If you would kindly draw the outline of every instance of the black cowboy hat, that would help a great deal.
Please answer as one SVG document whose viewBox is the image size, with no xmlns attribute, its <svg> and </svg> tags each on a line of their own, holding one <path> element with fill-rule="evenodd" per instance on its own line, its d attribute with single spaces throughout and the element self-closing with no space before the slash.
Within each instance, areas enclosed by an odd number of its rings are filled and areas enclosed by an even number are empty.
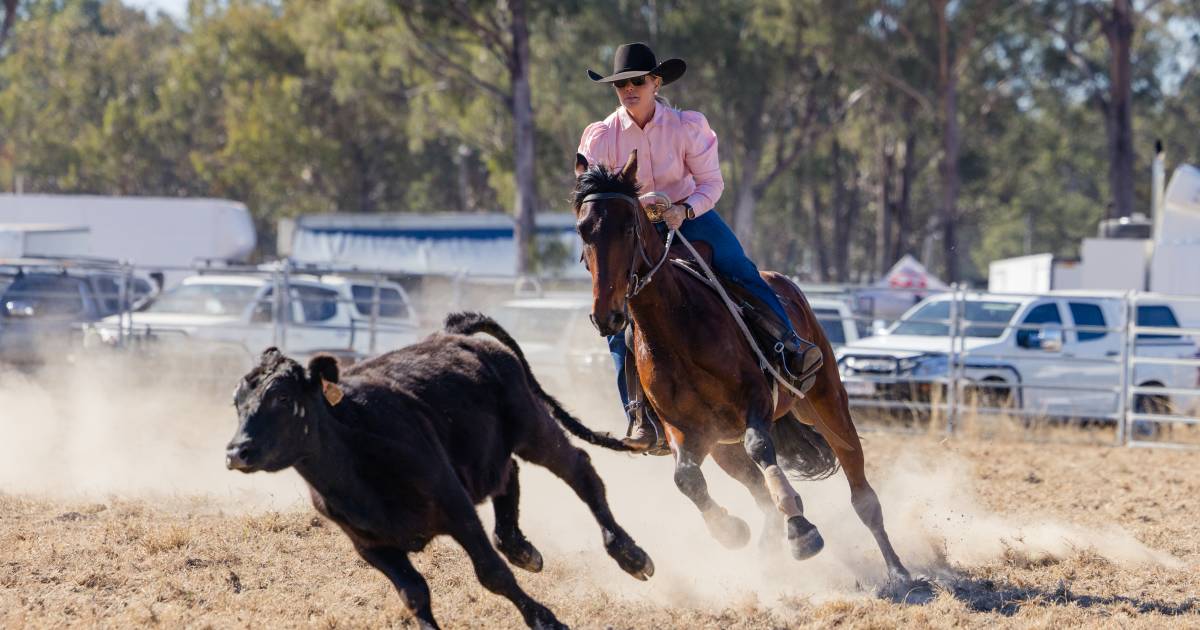
<svg viewBox="0 0 1200 630">
<path fill-rule="evenodd" d="M 683 60 L 675 58 L 666 60 L 660 64 L 656 61 L 655 55 L 648 45 L 639 42 L 621 45 L 614 54 L 613 67 L 613 74 L 604 77 L 588 68 L 587 73 L 594 82 L 605 83 L 651 74 L 661 77 L 664 85 L 668 84 L 680 78 L 686 70 L 686 65 Z"/>
</svg>

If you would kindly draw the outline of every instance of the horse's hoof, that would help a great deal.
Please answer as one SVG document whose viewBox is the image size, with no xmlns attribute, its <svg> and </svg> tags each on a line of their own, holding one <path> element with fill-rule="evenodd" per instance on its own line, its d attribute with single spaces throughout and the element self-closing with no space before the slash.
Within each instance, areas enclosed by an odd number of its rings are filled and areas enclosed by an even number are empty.
<svg viewBox="0 0 1200 630">
<path fill-rule="evenodd" d="M 738 549 L 747 545 L 751 537 L 751 530 L 747 523 L 738 517 L 727 514 L 723 514 L 706 520 L 711 535 L 723 546 L 730 549 Z"/>
<path fill-rule="evenodd" d="M 788 519 L 788 538 L 793 558 L 799 561 L 813 557 L 823 549 L 824 541 L 816 527 L 809 522 L 802 516 L 796 516 Z"/>
</svg>

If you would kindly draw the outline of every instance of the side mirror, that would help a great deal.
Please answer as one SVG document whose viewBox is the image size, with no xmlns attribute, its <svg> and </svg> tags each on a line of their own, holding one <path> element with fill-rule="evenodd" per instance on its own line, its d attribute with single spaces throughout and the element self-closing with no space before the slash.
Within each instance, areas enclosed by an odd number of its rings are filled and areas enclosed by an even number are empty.
<svg viewBox="0 0 1200 630">
<path fill-rule="evenodd" d="M 30 318 L 35 316 L 36 310 L 34 302 L 26 300 L 12 300 L 4 303 L 4 309 L 9 317 L 18 318 Z"/>
<path fill-rule="evenodd" d="M 1058 325 L 1048 325 L 1044 328 L 1039 330 L 1035 338 L 1038 347 L 1047 352 L 1058 352 L 1062 350 L 1063 346 L 1063 330 Z"/>
<path fill-rule="evenodd" d="M 876 319 L 872 322 L 871 331 L 873 335 L 882 336 L 888 334 L 888 330 L 889 328 L 884 319 Z"/>
</svg>

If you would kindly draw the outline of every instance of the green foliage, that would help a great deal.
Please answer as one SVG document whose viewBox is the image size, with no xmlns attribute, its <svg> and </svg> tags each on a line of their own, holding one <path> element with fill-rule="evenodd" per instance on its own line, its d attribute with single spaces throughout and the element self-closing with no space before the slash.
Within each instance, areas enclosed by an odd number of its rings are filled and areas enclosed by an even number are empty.
<svg viewBox="0 0 1200 630">
<path fill-rule="evenodd" d="M 231 197 L 250 205 L 268 244 L 277 218 L 315 212 L 512 211 L 514 159 L 511 104 L 480 82 L 503 82 L 506 61 L 455 23 L 413 0 L 193 0 L 184 25 L 148 15 L 117 0 L 28 0 L 0 56 L 0 190 L 8 190 L 19 174 L 28 192 Z M 820 279 L 866 280 L 899 255 L 910 252 L 937 265 L 941 192 L 935 32 L 927 3 L 745 0 L 554 2 L 528 1 L 540 210 L 563 211 L 572 181 L 573 155 L 583 128 L 618 106 L 611 89 L 588 81 L 584 68 L 607 70 L 616 44 L 648 40 L 661 56 L 682 56 L 689 64 L 685 78 L 662 93 L 679 107 L 704 111 L 719 136 L 727 190 L 717 208 L 732 222 L 739 193 L 752 186 L 756 203 L 752 245 L 761 265 Z M 1071 20 L 1081 3 L 1043 0 L 1009 4 L 979 25 L 959 82 L 960 159 L 959 256 L 968 277 L 979 282 L 990 259 L 1047 251 L 1070 256 L 1094 229 L 1109 200 L 1104 116 L 1095 99 L 1106 88 L 1106 44 L 1086 19 Z M 1148 167 L 1154 138 L 1165 139 L 1170 163 L 1200 161 L 1200 75 L 1193 61 L 1199 13 L 1192 2 L 1163 2 L 1138 26 L 1133 59 L 1139 207 L 1148 206 Z M 508 27 L 495 3 L 462 1 L 459 5 L 502 32 Z M 954 43 L 962 41 L 975 2 L 951 2 Z M 430 60 L 422 38 L 434 38 L 470 76 Z M 902 234 L 896 231 L 903 182 L 909 187 Z M 886 202 L 894 234 L 876 239 Z M 543 246 L 539 255 L 549 261 L 563 253 Z"/>
</svg>

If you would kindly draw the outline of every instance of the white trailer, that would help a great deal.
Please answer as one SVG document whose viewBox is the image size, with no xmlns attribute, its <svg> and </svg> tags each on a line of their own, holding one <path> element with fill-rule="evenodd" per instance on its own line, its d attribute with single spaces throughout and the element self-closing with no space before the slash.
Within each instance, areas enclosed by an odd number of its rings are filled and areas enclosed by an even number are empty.
<svg viewBox="0 0 1200 630">
<path fill-rule="evenodd" d="M 82 255 L 126 261 L 145 267 L 191 266 L 199 260 L 246 261 L 256 246 L 255 228 L 245 204 L 229 200 L 141 197 L 64 195 L 24 195 L 0 194 L 0 224 L 49 223 L 81 227 L 89 230 L 86 251 L 38 251 L 38 255 L 78 256 Z"/>
<path fill-rule="evenodd" d="M 988 291 L 1000 293 L 1041 293 L 1058 289 L 1073 289 L 1082 287 L 1083 270 L 1079 262 L 1074 260 L 1060 259 L 1049 253 L 1044 253 L 998 260 L 989 262 Z"/>
<path fill-rule="evenodd" d="M 0 224 L 0 258 L 15 258 L 57 256 L 87 256 L 89 248 L 89 229 L 84 226 L 74 226 L 51 224 Z"/>
</svg>

